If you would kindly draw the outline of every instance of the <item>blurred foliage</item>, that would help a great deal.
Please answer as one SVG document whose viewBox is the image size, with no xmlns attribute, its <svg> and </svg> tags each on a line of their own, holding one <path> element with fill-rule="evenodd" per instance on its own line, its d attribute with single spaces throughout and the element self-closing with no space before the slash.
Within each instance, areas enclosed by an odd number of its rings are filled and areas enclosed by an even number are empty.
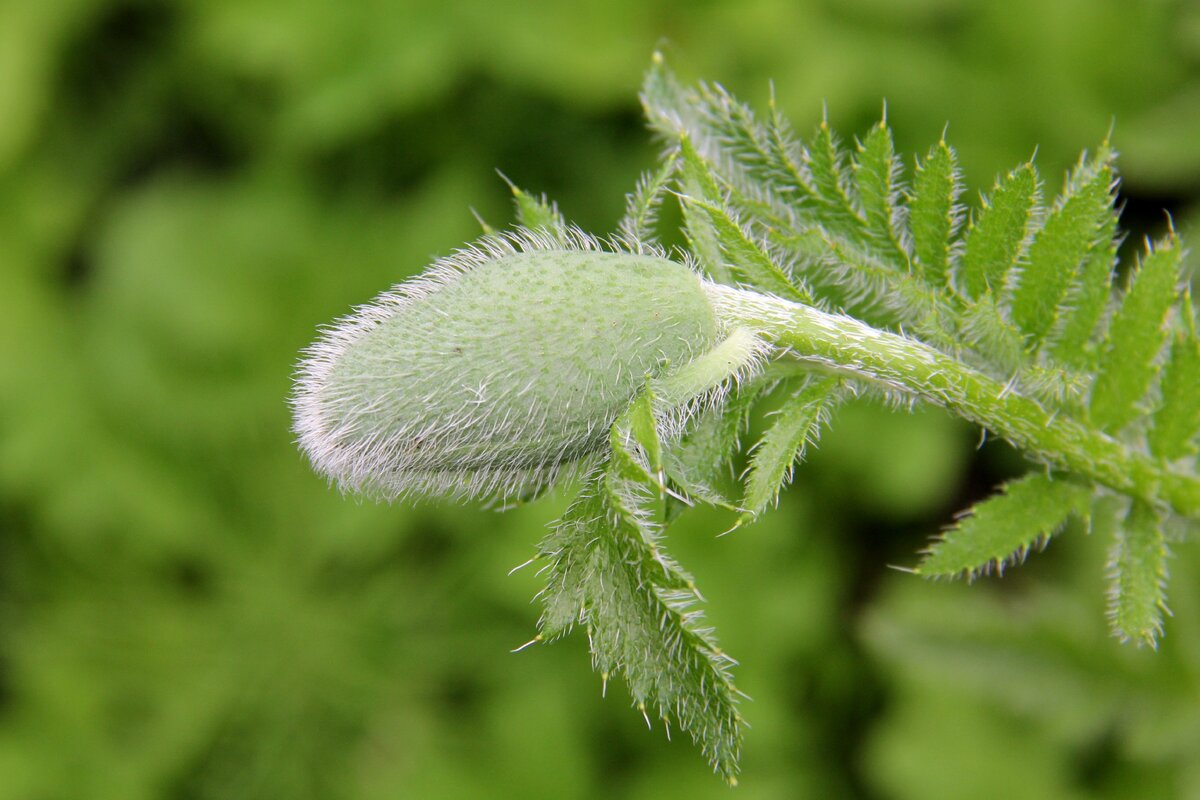
<svg viewBox="0 0 1200 800">
<path fill-rule="evenodd" d="M 933 140 L 948 122 L 976 190 L 1037 145 L 1042 174 L 1054 175 L 1114 126 L 1126 203 L 1124 223 L 1138 234 L 1161 229 L 1166 208 L 1186 232 L 1200 196 L 1200 6 L 1189 2 L 913 0 L 687 2 L 439 2 L 2 0 L 0 33 L 0 799 L 727 796 L 687 744 L 647 732 L 617 692 L 604 702 L 580 640 L 508 654 L 533 634 L 535 576 L 506 570 L 525 560 L 562 501 L 553 497 L 505 514 L 449 506 L 385 507 L 339 497 L 313 476 L 292 446 L 285 400 L 294 357 L 316 328 L 475 234 L 469 206 L 494 225 L 506 224 L 508 191 L 492 170 L 554 198 L 585 229 L 609 230 L 654 148 L 637 113 L 636 90 L 652 49 L 664 36 L 683 75 L 714 78 L 757 103 L 773 78 L 780 107 L 799 125 L 819 119 L 823 100 L 838 129 L 865 130 L 885 98 L 902 153 Z M 932 411 L 912 417 L 852 405 L 799 474 L 779 513 L 726 539 L 705 534 L 731 519 L 685 515 L 671 545 L 705 588 L 728 651 L 746 659 L 738 683 L 753 697 L 741 797 L 1200 797 L 1200 606 L 1195 542 L 1177 544 L 1172 619 L 1159 654 L 1126 651 L 1106 636 L 1099 608 L 1097 537 L 1064 537 L 1037 563 L 972 588 L 924 583 L 885 567 L 907 563 L 937 525 L 1022 466 L 993 445 L 973 454 L 976 434 Z"/>
</svg>

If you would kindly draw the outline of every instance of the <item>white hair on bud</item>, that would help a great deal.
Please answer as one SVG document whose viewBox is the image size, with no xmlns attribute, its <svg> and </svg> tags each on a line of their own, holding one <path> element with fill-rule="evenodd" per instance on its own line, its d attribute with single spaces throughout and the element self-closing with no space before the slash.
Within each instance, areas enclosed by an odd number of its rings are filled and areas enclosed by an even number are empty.
<svg viewBox="0 0 1200 800">
<path fill-rule="evenodd" d="M 681 375 L 682 387 L 662 418 L 667 436 L 680 429 L 692 411 L 718 400 L 729 378 L 739 379 L 763 357 L 763 342 L 742 332 L 732 336 L 714 314 L 704 283 L 689 262 L 673 262 L 657 247 L 623 239 L 600 241 L 575 228 L 533 231 L 522 229 L 488 236 L 438 261 L 419 277 L 397 285 L 322 331 L 319 340 L 304 351 L 291 401 L 299 444 L 316 469 L 343 488 L 392 499 L 407 494 L 512 497 L 540 490 L 584 458 L 604 451 L 608 429 L 648 380 Z"/>
<path fill-rule="evenodd" d="M 727 336 L 707 352 L 652 383 L 656 399 L 656 417 L 659 435 L 663 439 L 675 439 L 683 434 L 691 420 L 721 406 L 731 391 L 760 374 L 768 358 L 774 351 L 773 345 L 746 327 L 735 327 L 726 331 Z"/>
</svg>

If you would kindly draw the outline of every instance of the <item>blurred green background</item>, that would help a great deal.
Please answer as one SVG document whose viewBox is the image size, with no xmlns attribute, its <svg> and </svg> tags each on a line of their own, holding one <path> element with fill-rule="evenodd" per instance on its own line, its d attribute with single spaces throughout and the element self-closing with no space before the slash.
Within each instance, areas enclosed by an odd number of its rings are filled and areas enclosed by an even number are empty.
<svg viewBox="0 0 1200 800">
<path fill-rule="evenodd" d="M 612 229 L 636 177 L 656 156 L 635 100 L 641 74 L 659 42 L 684 79 L 709 78 L 760 104 L 773 78 L 779 102 L 802 132 L 819 121 L 823 101 L 836 128 L 854 134 L 878 117 L 884 97 L 902 151 L 925 150 L 947 123 L 974 191 L 1034 151 L 1053 192 L 1065 167 L 1114 126 L 1131 241 L 1164 228 L 1166 209 L 1185 232 L 1196 224 L 1200 191 L 1200 4 L 1117 0 L 818 0 L 517 2 L 262 0 L 160 3 L 135 0 L 3 0 L 0 4 L 0 799 L 29 800 L 257 798 L 587 798 L 732 797 L 683 738 L 648 731 L 617 685 L 603 701 L 581 637 L 509 654 L 535 630 L 537 577 L 508 569 L 525 560 L 564 500 L 555 496 L 505 514 L 446 504 L 387 507 L 340 496 L 309 470 L 292 444 L 286 399 L 293 362 L 316 328 L 479 233 L 471 208 L 494 225 L 508 224 L 510 194 L 493 170 L 557 199 L 568 217 L 598 234 Z M 924 583 L 887 566 L 911 564 L 927 536 L 1024 464 L 938 412 L 896 415 L 862 404 L 844 409 L 774 515 L 719 540 L 730 519 L 714 512 L 690 512 L 670 534 L 670 547 L 695 574 L 750 703 L 741 798 L 1200 798 L 1200 554 L 1194 541 L 1176 543 L 1167 635 L 1158 654 L 1121 647 L 1106 634 L 1102 576 L 1106 542 L 1073 529 L 1021 568 L 971 586 Z"/>
</svg>

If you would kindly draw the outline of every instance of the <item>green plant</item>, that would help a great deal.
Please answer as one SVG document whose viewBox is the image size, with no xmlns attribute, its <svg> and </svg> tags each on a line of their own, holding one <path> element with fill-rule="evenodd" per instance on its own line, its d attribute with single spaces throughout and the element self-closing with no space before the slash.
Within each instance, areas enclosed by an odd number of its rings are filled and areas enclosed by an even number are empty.
<svg viewBox="0 0 1200 800">
<path fill-rule="evenodd" d="M 306 355 L 295 396 L 296 430 L 315 467 L 345 488 L 394 498 L 411 492 L 529 498 L 571 469 L 581 473 L 579 494 L 540 546 L 536 557 L 547 578 L 537 642 L 585 625 L 596 670 L 623 677 L 638 708 L 690 733 L 718 772 L 733 783 L 737 774 L 742 722 L 726 656 L 699 617 L 696 585 L 662 548 L 662 530 L 686 504 L 699 501 L 731 508 L 746 525 L 773 503 L 795 464 L 840 402 L 859 393 L 878 393 L 899 406 L 933 402 L 1006 439 L 1044 467 L 1009 483 L 933 542 L 914 572 L 932 578 L 995 572 L 1040 546 L 1074 514 L 1112 533 L 1110 616 L 1117 637 L 1154 646 L 1166 607 L 1167 541 L 1200 520 L 1196 449 L 1200 421 L 1200 343 L 1175 234 L 1145 248 L 1123 291 L 1113 290 L 1117 267 L 1114 154 L 1107 142 L 1079 160 L 1054 202 L 1042 204 L 1042 181 L 1032 161 L 1007 173 L 975 210 L 965 209 L 954 149 L 940 140 L 908 175 L 882 120 L 848 154 L 825 123 L 802 145 L 772 105 L 765 121 L 715 87 L 681 88 L 657 57 L 641 96 L 650 121 L 667 142 L 663 163 L 632 192 L 618 235 L 603 243 L 567 225 L 554 206 L 514 188 L 522 229 L 486 237 L 336 324 Z M 749 452 L 744 481 L 731 492 L 726 478 L 752 408 L 769 393 L 782 406 Z M 689 252 L 674 260 L 655 244 L 655 210 L 670 192 L 679 198 Z"/>
</svg>

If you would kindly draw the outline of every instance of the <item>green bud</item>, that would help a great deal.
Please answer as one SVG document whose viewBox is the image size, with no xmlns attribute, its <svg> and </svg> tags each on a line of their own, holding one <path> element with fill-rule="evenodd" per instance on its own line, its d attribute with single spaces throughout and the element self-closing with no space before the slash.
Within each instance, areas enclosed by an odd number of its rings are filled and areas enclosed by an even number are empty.
<svg viewBox="0 0 1200 800">
<path fill-rule="evenodd" d="M 719 326 L 700 277 L 685 266 L 656 255 L 603 252 L 595 241 L 575 232 L 554 241 L 523 231 L 506 237 L 487 237 L 477 245 L 436 263 L 423 276 L 399 285 L 332 326 L 307 352 L 300 366 L 293 404 L 300 445 L 318 470 L 346 489 L 393 497 L 408 493 L 510 495 L 534 490 L 552 481 L 562 468 L 606 447 L 608 429 L 650 378 L 660 376 L 709 351 L 719 338 Z"/>
</svg>

